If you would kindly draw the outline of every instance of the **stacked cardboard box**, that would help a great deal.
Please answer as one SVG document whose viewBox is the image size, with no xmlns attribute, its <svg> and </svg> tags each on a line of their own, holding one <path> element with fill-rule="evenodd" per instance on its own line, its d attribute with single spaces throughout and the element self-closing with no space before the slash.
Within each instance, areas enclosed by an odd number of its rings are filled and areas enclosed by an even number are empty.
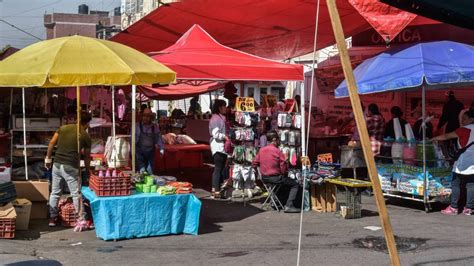
<svg viewBox="0 0 474 266">
<path fill-rule="evenodd" d="M 14 181 L 17 193 L 17 198 L 28 199 L 32 203 L 30 216 L 30 220 L 37 219 L 47 219 L 48 211 L 49 189 L 49 182 L 46 180 L 32 180 L 28 181 Z"/>
</svg>

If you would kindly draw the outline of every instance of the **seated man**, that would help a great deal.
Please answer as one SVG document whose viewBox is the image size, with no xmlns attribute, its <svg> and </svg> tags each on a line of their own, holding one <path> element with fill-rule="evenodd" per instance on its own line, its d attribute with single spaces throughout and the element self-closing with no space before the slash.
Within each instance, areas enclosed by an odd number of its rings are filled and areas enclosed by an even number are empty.
<svg viewBox="0 0 474 266">
<path fill-rule="evenodd" d="M 300 212 L 300 209 L 295 208 L 293 204 L 298 192 L 299 186 L 295 179 L 290 179 L 287 175 L 287 163 L 283 154 L 278 147 L 279 145 L 279 137 L 275 131 L 270 131 L 267 135 L 268 145 L 260 149 L 257 155 L 253 161 L 253 167 L 260 167 L 260 172 L 264 183 L 275 184 L 282 184 L 290 187 L 290 193 L 283 212 L 290 213 L 296 213 Z"/>
</svg>

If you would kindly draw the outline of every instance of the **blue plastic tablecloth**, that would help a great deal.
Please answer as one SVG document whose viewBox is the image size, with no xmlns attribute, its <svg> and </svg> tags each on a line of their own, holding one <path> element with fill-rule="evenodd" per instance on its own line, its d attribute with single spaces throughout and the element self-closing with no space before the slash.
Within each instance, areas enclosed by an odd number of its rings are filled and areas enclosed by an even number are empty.
<svg viewBox="0 0 474 266">
<path fill-rule="evenodd" d="M 164 235 L 175 234 L 188 234 L 197 235 L 199 227 L 199 220 L 201 205 L 200 201 L 196 196 L 192 194 L 170 195 L 162 196 L 155 193 L 136 193 L 129 196 L 109 197 L 97 197 L 94 192 L 87 187 L 82 187 L 82 194 L 90 201 L 95 227 L 97 237 L 106 240 L 124 239 Z"/>
</svg>

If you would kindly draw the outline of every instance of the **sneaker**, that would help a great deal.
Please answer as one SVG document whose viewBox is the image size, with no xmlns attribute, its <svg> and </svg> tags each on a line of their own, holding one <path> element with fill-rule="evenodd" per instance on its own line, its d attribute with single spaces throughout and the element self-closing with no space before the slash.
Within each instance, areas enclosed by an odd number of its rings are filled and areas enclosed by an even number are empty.
<svg viewBox="0 0 474 266">
<path fill-rule="evenodd" d="M 470 216 L 473 214 L 473 209 L 467 208 L 465 207 L 463 210 L 462 214 Z"/>
<path fill-rule="evenodd" d="M 54 218 L 50 218 L 49 221 L 48 226 L 51 227 L 56 227 L 58 225 L 59 221 L 58 217 Z"/>
<path fill-rule="evenodd" d="M 454 208 L 450 206 L 447 207 L 447 208 L 441 211 L 442 214 L 449 215 L 458 215 L 458 209 L 456 208 Z"/>
<path fill-rule="evenodd" d="M 232 178 L 228 178 L 221 186 L 221 190 L 225 190 L 231 188 L 233 186 L 233 182 Z"/>
<path fill-rule="evenodd" d="M 285 206 L 284 211 L 286 213 L 300 213 L 301 211 L 302 210 L 298 208 Z"/>
</svg>

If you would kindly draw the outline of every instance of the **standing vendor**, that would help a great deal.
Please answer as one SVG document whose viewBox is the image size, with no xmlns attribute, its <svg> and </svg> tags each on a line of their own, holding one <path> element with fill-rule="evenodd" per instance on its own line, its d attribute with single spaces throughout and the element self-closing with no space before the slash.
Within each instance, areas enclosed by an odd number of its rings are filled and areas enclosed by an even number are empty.
<svg viewBox="0 0 474 266">
<path fill-rule="evenodd" d="M 148 108 L 145 108 L 142 114 L 142 121 L 136 125 L 136 163 L 137 167 L 141 173 L 145 172 L 149 173 L 153 173 L 154 160 L 155 156 L 155 149 L 159 149 L 162 157 L 164 154 L 164 146 L 161 135 L 160 131 L 159 126 L 153 123 L 154 115 L 152 111 Z"/>
<path fill-rule="evenodd" d="M 49 226 L 53 227 L 57 225 L 59 221 L 58 216 L 59 211 L 58 206 L 58 202 L 62 193 L 62 181 L 64 180 L 67 184 L 73 199 L 74 206 L 77 216 L 82 208 L 81 201 L 80 185 L 78 181 L 79 173 L 79 165 L 77 135 L 77 125 L 75 124 L 61 126 L 54 135 L 49 144 L 46 158 L 45 159 L 45 167 L 52 170 L 52 184 L 49 202 L 50 208 L 50 217 Z M 81 114 L 80 129 L 80 148 L 83 152 L 86 171 L 89 172 L 90 164 L 91 139 L 86 130 L 89 126 L 91 119 L 91 115 L 87 113 Z M 52 156 L 53 148 L 57 143 L 57 148 L 53 165 L 52 161 Z M 85 216 L 78 217 L 78 221 L 85 221 Z"/>
<path fill-rule="evenodd" d="M 227 178 L 228 169 L 227 166 L 227 158 L 228 156 L 225 150 L 225 142 L 229 140 L 228 136 L 226 134 L 226 119 L 225 115 L 227 111 L 227 106 L 224 100 L 216 99 L 213 105 L 213 114 L 209 123 L 209 132 L 211 136 L 210 141 L 210 146 L 213 159 L 214 163 L 214 169 L 212 177 L 212 183 L 211 198 L 216 199 L 225 198 L 225 195 L 220 192 L 221 183 Z"/>
<path fill-rule="evenodd" d="M 453 91 L 446 92 L 446 94 L 448 101 L 444 104 L 438 126 L 438 130 L 440 130 L 446 125 L 444 133 L 449 133 L 454 131 L 460 127 L 459 115 L 464 108 L 464 105 L 458 100 L 456 98 Z"/>
<path fill-rule="evenodd" d="M 462 126 L 454 131 L 443 135 L 438 136 L 432 139 L 434 141 L 443 141 L 456 139 L 460 149 L 458 152 L 458 157 L 453 166 L 453 179 L 451 184 L 452 188 L 451 203 L 447 208 L 441 211 L 443 214 L 450 215 L 455 215 L 459 214 L 459 209 L 462 203 L 460 202 L 462 186 L 465 186 L 466 192 L 466 202 L 462 213 L 465 215 L 473 215 L 474 205 L 474 109 L 471 109 L 463 114 Z"/>
</svg>

